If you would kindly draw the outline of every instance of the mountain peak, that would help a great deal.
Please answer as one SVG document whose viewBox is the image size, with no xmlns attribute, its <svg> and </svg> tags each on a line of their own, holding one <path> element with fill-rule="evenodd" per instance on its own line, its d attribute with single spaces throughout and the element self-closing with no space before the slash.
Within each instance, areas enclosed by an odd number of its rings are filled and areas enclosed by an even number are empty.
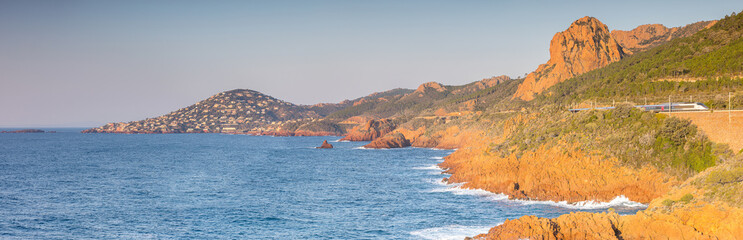
<svg viewBox="0 0 743 240">
<path fill-rule="evenodd" d="M 530 73 L 519 87 L 514 97 L 526 100 L 532 100 L 535 95 L 560 82 L 582 73 L 607 65 L 612 62 L 617 61 L 626 55 L 622 48 L 612 36 L 607 26 L 594 17 L 587 16 L 574 21 L 566 31 L 555 34 L 550 44 L 550 60 L 546 63 L 539 66 L 536 71 Z"/>
</svg>

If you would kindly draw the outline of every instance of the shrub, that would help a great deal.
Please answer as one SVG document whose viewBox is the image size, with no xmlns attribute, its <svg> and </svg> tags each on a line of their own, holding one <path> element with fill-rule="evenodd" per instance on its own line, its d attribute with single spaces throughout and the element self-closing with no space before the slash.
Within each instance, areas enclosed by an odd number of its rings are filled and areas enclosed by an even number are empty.
<svg viewBox="0 0 743 240">
<path fill-rule="evenodd" d="M 683 196 L 678 200 L 681 202 L 685 202 L 683 203 L 687 204 L 694 198 L 692 194 L 687 194 Z"/>
<path fill-rule="evenodd" d="M 668 207 L 672 206 L 672 205 L 676 202 L 670 199 L 665 199 L 662 203 L 662 205 Z"/>
</svg>

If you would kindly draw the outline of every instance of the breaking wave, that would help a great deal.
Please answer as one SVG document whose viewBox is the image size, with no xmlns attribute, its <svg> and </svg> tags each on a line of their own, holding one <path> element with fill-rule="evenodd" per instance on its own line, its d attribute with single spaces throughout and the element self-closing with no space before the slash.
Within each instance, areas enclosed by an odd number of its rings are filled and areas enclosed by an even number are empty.
<svg viewBox="0 0 743 240">
<path fill-rule="evenodd" d="M 418 237 L 422 239 L 442 239 L 446 240 L 453 239 L 460 240 L 466 237 L 471 237 L 480 234 L 487 233 L 489 229 L 495 226 L 502 224 L 503 222 L 487 226 L 476 226 L 450 225 L 442 227 L 427 228 L 410 232 L 411 235 Z"/>
<path fill-rule="evenodd" d="M 433 170 L 442 171 L 442 170 L 439 166 L 435 164 L 432 164 L 430 165 L 418 167 L 413 167 L 413 169 L 418 170 Z"/>
<path fill-rule="evenodd" d="M 542 204 L 555 206 L 564 208 L 575 209 L 590 210 L 595 209 L 618 208 L 629 208 L 633 209 L 642 208 L 647 208 L 647 205 L 629 200 L 628 198 L 623 195 L 620 195 L 608 202 L 603 202 L 591 200 L 584 201 L 572 203 L 568 203 L 567 201 L 562 201 L 558 202 L 552 201 L 522 200 L 513 200 L 521 203 L 525 205 Z"/>
</svg>

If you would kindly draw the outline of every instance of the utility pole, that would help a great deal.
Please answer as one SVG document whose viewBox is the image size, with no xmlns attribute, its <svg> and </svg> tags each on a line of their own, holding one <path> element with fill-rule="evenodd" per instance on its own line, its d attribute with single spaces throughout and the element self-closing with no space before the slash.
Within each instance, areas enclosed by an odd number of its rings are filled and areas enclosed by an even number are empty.
<svg viewBox="0 0 743 240">
<path fill-rule="evenodd" d="M 615 107 L 615 100 L 613 99 L 612 103 L 612 107 Z"/>
<path fill-rule="evenodd" d="M 671 95 L 669 95 L 669 116 L 673 115 L 672 114 L 672 110 L 671 99 Z"/>
<path fill-rule="evenodd" d="M 729 118 L 729 125 L 731 122 L 731 112 L 732 108 L 731 97 L 732 93 L 730 91 L 729 94 L 729 102 L 728 106 L 729 110 L 728 112 Z"/>
</svg>

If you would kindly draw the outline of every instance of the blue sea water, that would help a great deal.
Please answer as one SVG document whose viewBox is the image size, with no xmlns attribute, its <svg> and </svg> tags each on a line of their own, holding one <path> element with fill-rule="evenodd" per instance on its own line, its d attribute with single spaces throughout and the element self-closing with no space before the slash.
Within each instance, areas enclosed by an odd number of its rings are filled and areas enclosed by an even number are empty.
<svg viewBox="0 0 743 240">
<path fill-rule="evenodd" d="M 643 206 L 619 200 L 610 204 L 579 206 L 547 202 L 511 201 L 500 195 L 477 190 L 465 190 L 439 182 L 445 176 L 435 165 L 452 151 L 414 148 L 383 150 L 362 149 L 363 142 L 333 142 L 337 137 L 271 137 L 211 134 L 165 134 L 161 135 L 81 134 L 78 129 L 58 129 L 56 133 L 0 134 L 0 238 L 7 239 L 350 239 L 460 239 L 482 233 L 506 220 L 526 215 L 553 217 L 576 211 L 605 211 L 611 206 L 624 215 L 639 211 Z M 325 138 L 335 145 L 334 149 L 315 149 Z"/>
</svg>

